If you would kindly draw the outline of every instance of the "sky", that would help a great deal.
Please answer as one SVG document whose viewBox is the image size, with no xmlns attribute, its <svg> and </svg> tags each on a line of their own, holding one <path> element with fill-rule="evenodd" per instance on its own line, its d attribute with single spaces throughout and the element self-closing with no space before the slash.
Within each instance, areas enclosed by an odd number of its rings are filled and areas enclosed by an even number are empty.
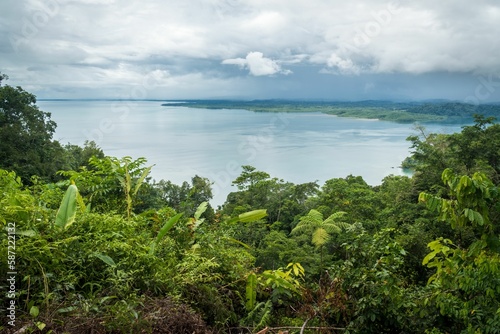
<svg viewBox="0 0 500 334">
<path fill-rule="evenodd" d="M 387 1 L 373 0 L 353 1 L 341 0 L 22 0 L 1 0 L 0 5 L 0 71 L 10 77 L 8 84 L 21 86 L 41 99 L 56 98 L 183 99 L 273 99 L 366 100 L 370 99 L 407 100 L 446 99 L 472 103 L 500 102 L 500 0 L 451 0 Z"/>
</svg>

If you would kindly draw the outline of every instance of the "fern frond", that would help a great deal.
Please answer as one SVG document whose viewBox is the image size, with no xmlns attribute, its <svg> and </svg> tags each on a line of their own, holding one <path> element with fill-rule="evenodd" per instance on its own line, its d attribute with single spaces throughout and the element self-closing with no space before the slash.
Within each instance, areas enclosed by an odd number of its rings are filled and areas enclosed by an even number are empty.
<svg viewBox="0 0 500 334">
<path fill-rule="evenodd" d="M 314 209 L 311 209 L 309 213 L 304 217 L 306 217 L 310 218 L 315 221 L 323 221 L 323 215 L 318 211 Z"/>
<path fill-rule="evenodd" d="M 316 247 L 320 247 L 322 246 L 329 240 L 330 236 L 328 232 L 323 228 L 317 228 L 313 234 L 312 238 L 312 242 Z"/>
<path fill-rule="evenodd" d="M 343 211 L 339 211 L 332 214 L 327 218 L 326 218 L 324 222 L 327 223 L 335 222 L 339 221 L 343 220 L 342 219 L 347 213 Z"/>
<path fill-rule="evenodd" d="M 340 233 L 342 229 L 341 228 L 338 224 L 339 223 L 323 223 L 322 225 L 322 229 L 323 229 L 329 233 Z"/>
</svg>

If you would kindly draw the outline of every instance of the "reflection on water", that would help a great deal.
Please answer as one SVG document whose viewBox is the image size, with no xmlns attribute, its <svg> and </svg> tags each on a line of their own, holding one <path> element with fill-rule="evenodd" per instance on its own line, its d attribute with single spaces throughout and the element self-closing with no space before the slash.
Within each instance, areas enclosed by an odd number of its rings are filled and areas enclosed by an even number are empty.
<svg viewBox="0 0 500 334">
<path fill-rule="evenodd" d="M 64 143 L 81 144 L 86 140 L 95 140 L 107 155 L 118 156 L 146 157 L 150 164 L 155 164 L 151 175 L 156 179 L 167 179 L 179 184 L 197 174 L 209 178 L 214 182 L 215 199 L 213 204 L 221 204 L 229 192 L 235 190 L 230 183 L 240 174 L 240 165 L 251 165 L 276 177 L 295 183 L 317 181 L 321 184 L 328 179 L 350 175 L 360 175 L 371 185 L 379 184 L 384 177 L 390 174 L 404 175 L 398 167 L 409 152 L 408 136 L 416 133 L 412 125 L 344 118 L 316 113 L 258 113 L 242 110 L 223 110 L 191 109 L 183 107 L 163 107 L 159 101 L 38 101 L 39 108 L 52 114 L 52 118 L 58 125 L 54 138 Z M 431 125 L 426 125 L 427 131 L 449 133 L 461 130 L 459 126 Z"/>
</svg>

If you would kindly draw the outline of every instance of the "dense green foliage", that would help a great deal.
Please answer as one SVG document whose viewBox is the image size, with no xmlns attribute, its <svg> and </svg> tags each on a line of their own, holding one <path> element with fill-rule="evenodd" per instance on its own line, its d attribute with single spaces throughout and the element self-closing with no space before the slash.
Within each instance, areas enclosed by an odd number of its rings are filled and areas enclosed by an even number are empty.
<svg viewBox="0 0 500 334">
<path fill-rule="evenodd" d="M 69 168 L 75 169 L 86 164 L 89 158 L 93 155 L 103 156 L 103 152 L 93 142 L 87 142 L 84 148 L 73 145 L 62 146 L 59 142 L 51 139 L 56 128 L 56 123 L 50 119 L 51 114 L 38 109 L 35 96 L 19 87 L 14 87 L 7 85 L 2 85 L 2 81 L 8 78 L 0 73 L 0 168 L 15 170 L 25 183 L 29 183 L 31 176 L 35 175 L 46 181 L 57 181 L 56 171 Z"/>
<path fill-rule="evenodd" d="M 152 168 L 145 159 L 107 157 L 93 142 L 82 148 L 72 145 L 62 146 L 51 139 L 55 126 L 49 115 L 38 110 L 33 96 L 19 88 L 1 86 L 3 96 L 1 136 L 9 137 L 13 127 L 27 126 L 17 135 L 33 142 L 33 154 L 22 159 L 17 141 L 1 141 L 2 153 L 7 157 L 0 170 L 0 191 L 1 257 L 9 262 L 0 268 L 4 290 L 9 271 L 16 270 L 15 295 L 2 294 L 2 312 L 14 300 L 16 304 L 16 321 L 2 314 L 1 331 L 92 333 L 205 333 L 256 332 L 266 327 L 290 327 L 290 332 L 403 333 L 495 333 L 500 332 L 500 191 L 500 126 L 491 118 L 476 116 L 474 125 L 463 127 L 462 132 L 449 135 L 429 134 L 420 126 L 418 135 L 409 137 L 414 152 L 405 163 L 414 170 L 414 177 L 387 176 L 378 187 L 369 186 L 360 176 L 330 179 L 320 186 L 316 183 L 294 184 L 274 177 L 251 166 L 242 166 L 242 173 L 233 182 L 237 188 L 216 211 L 207 203 L 212 199 L 211 181 L 198 175 L 179 186 L 167 181 L 152 182 L 148 176 Z M 48 152 L 55 155 L 50 162 L 41 158 Z M 9 246 L 15 239 L 15 255 Z M 33 116 L 36 125 L 27 125 Z"/>
</svg>

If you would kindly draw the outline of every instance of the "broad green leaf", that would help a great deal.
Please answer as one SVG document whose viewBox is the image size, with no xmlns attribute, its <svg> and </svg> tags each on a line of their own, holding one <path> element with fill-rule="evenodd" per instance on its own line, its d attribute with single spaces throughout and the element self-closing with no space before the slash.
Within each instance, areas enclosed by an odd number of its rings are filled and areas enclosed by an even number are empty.
<svg viewBox="0 0 500 334">
<path fill-rule="evenodd" d="M 444 183 L 450 183 L 454 176 L 455 176 L 452 169 L 448 168 L 446 168 L 442 173 L 442 179 Z"/>
<path fill-rule="evenodd" d="M 305 275 L 305 271 L 303 267 L 300 263 L 296 262 L 298 263 L 293 263 L 293 267 L 295 271 L 295 267 L 298 271 L 300 276 L 304 276 Z"/>
<path fill-rule="evenodd" d="M 265 209 L 259 209 L 261 210 L 256 210 L 244 213 L 239 215 L 238 217 L 238 221 L 243 222 L 253 222 L 261 219 L 267 216 L 267 210 Z"/>
<path fill-rule="evenodd" d="M 477 224 L 482 226 L 483 224 L 484 226 L 484 221 L 483 217 L 479 212 L 475 211 L 473 211 L 473 217 L 474 217 L 473 221 L 477 223 Z"/>
<path fill-rule="evenodd" d="M 256 299 L 257 277 L 255 273 L 251 273 L 248 277 L 247 279 L 246 288 L 246 301 L 245 306 L 247 311 L 250 311 L 254 309 L 256 301 Z"/>
<path fill-rule="evenodd" d="M 436 251 L 434 251 L 430 253 L 425 256 L 422 262 L 423 265 L 425 265 L 436 256 L 438 252 Z"/>
<path fill-rule="evenodd" d="M 421 202 L 426 202 L 428 197 L 430 196 L 426 193 L 422 192 L 419 194 L 418 201 Z"/>
<path fill-rule="evenodd" d="M 206 202 L 202 202 L 198 207 L 194 215 L 194 219 L 196 220 L 199 220 L 202 214 L 206 211 L 208 204 L 208 202 L 204 201 Z"/>
<path fill-rule="evenodd" d="M 245 243 L 238 240 L 230 237 L 226 237 L 226 240 L 236 243 L 250 250 L 251 248 L 250 246 Z"/>
<path fill-rule="evenodd" d="M 138 179 L 133 192 L 133 195 L 136 195 L 138 191 L 143 183 L 144 179 L 148 176 L 151 170 L 154 165 L 149 167 L 148 167 L 145 169 L 144 170 L 139 179 Z"/>
<path fill-rule="evenodd" d="M 70 226 L 74 221 L 76 214 L 77 200 L 77 196 L 78 190 L 75 184 L 71 184 L 68 188 L 63 198 L 56 216 L 55 225 L 62 228 L 66 228 Z"/>
<path fill-rule="evenodd" d="M 474 221 L 474 215 L 473 210 L 467 208 L 465 209 L 464 210 L 464 214 L 470 221 Z"/>
<path fill-rule="evenodd" d="M 183 214 L 184 213 L 180 213 L 170 218 L 164 225 L 160 230 L 156 239 L 156 244 L 158 244 L 161 240 L 167 233 L 175 224 L 181 217 Z"/>
<path fill-rule="evenodd" d="M 113 267 L 116 267 L 116 264 L 112 258 L 106 255 L 98 253 L 94 254 L 94 256 L 98 258 L 104 262 L 105 263 Z"/>
<path fill-rule="evenodd" d="M 160 230 L 155 241 L 152 242 L 150 246 L 149 254 L 154 254 L 155 250 L 156 247 L 163 238 L 167 233 L 175 224 L 181 217 L 184 213 L 179 213 L 168 220 Z"/>
<path fill-rule="evenodd" d="M 304 274 L 304 268 L 299 264 L 301 263 L 289 263 L 286 268 L 292 267 L 293 272 L 295 276 L 303 276 Z"/>
<path fill-rule="evenodd" d="M 41 332 L 46 326 L 46 324 L 42 322 L 38 322 L 40 321 L 36 322 L 37 329 L 38 328 Z"/>
<path fill-rule="evenodd" d="M 292 269 L 294 273 L 295 276 L 298 276 L 299 274 L 299 269 L 296 265 L 295 263 L 289 263 L 286 268 L 292 267 Z"/>
<path fill-rule="evenodd" d="M 442 247 L 443 247 L 443 243 L 441 242 L 445 241 L 441 238 L 438 239 L 433 241 L 428 244 L 428 247 L 431 249 L 436 251 L 437 252 L 441 251 Z M 446 241 L 445 243 L 447 243 Z"/>
<path fill-rule="evenodd" d="M 32 306 L 30 309 L 30 315 L 36 318 L 39 314 L 39 308 L 36 306 Z"/>
</svg>

